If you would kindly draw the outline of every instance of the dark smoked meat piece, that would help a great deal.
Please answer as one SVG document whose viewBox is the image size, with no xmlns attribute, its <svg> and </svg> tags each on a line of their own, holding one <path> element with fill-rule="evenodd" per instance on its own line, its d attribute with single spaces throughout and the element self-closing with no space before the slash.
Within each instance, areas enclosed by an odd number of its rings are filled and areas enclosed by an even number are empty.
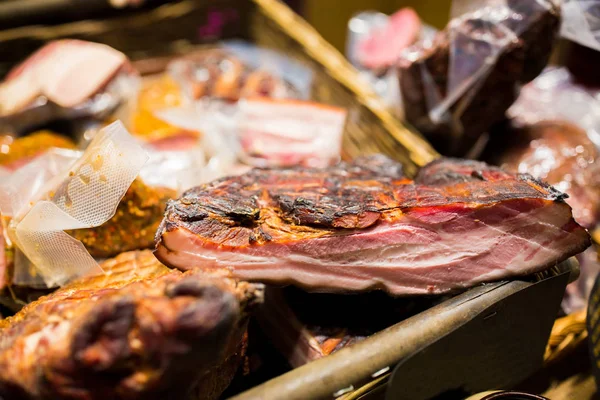
<svg viewBox="0 0 600 400">
<path fill-rule="evenodd" d="M 170 202 L 156 237 L 156 256 L 167 265 L 182 269 L 226 269 L 231 276 L 245 280 L 298 285 L 310 291 L 340 292 L 382 289 L 393 295 L 442 293 L 489 281 L 538 272 L 584 250 L 591 243 L 588 233 L 573 220 L 570 207 L 564 202 L 565 195 L 528 175 L 514 175 L 480 162 L 451 159 L 438 160 L 422 168 L 414 181 L 402 176 L 398 164 L 381 156 L 372 156 L 322 169 L 299 168 L 279 169 L 255 169 L 240 176 L 224 178 L 189 190 L 179 200 Z"/>
<path fill-rule="evenodd" d="M 107 275 L 84 278 L 28 305 L 15 315 L 0 322 L 0 398 L 15 400 L 62 399 L 93 400 L 118 399 L 184 399 L 194 392 L 196 399 L 216 398 L 227 385 L 235 369 L 228 365 L 239 359 L 244 346 L 248 307 L 260 293 L 257 286 L 199 272 L 184 273 L 170 270 L 155 259 L 150 251 L 125 253 L 102 264 Z"/>
<path fill-rule="evenodd" d="M 493 6 L 454 19 L 435 38 L 432 45 L 418 44 L 402 56 L 398 65 L 405 118 L 430 139 L 434 146 L 445 155 L 464 156 L 482 134 L 493 124 L 503 119 L 505 112 L 517 98 L 519 86 L 529 82 L 541 72 L 550 56 L 559 25 L 560 10 L 553 0 L 510 0 L 507 5 Z M 488 73 L 481 79 L 473 79 L 455 101 L 451 102 L 447 114 L 438 122 L 430 118 L 430 110 L 450 95 L 447 91 L 449 74 L 472 76 L 470 72 L 474 65 L 483 66 L 486 58 L 491 56 L 501 47 L 501 51 Z M 453 58 L 455 71 L 450 71 Z M 499 15 L 505 16 L 497 21 Z"/>
</svg>

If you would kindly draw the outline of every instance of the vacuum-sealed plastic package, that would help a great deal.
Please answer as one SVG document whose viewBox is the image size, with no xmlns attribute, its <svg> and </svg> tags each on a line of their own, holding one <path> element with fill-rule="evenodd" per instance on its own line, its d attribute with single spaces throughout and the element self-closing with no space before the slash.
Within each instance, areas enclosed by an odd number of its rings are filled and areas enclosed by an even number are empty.
<svg viewBox="0 0 600 400">
<path fill-rule="evenodd" d="M 561 5 L 563 21 L 560 29 L 561 36 L 577 43 L 595 50 L 600 51 L 600 2 L 596 0 L 563 0 Z"/>
<path fill-rule="evenodd" d="M 405 118 L 425 135 L 439 151 L 446 155 L 464 156 L 493 124 L 503 119 L 505 112 L 517 97 L 520 86 L 535 78 L 542 71 L 548 60 L 558 31 L 560 16 L 558 4 L 552 0 L 481 0 L 468 2 L 454 2 L 452 19 L 443 31 L 439 32 L 431 43 L 420 43 L 403 53 L 399 62 L 400 88 Z"/>
<path fill-rule="evenodd" d="M 0 166 L 8 171 L 13 171 L 26 164 L 51 149 L 56 148 L 75 149 L 76 145 L 71 139 L 56 133 L 49 131 L 38 131 L 26 136 L 20 137 L 13 135 L 0 135 Z"/>
<path fill-rule="evenodd" d="M 600 90 L 583 86 L 575 81 L 567 69 L 562 67 L 550 67 L 521 90 L 520 96 L 507 113 L 511 125 L 502 132 L 494 133 L 489 145 L 489 152 L 495 155 L 491 161 L 522 173 L 528 173 L 537 178 L 543 179 L 570 196 L 566 200 L 573 208 L 573 214 L 577 222 L 592 230 L 600 221 L 600 127 Z"/>
<path fill-rule="evenodd" d="M 78 158 L 62 150 L 44 155 L 11 174 L 10 178 L 2 183 L 0 201 L 3 214 L 11 216 L 9 234 L 15 245 L 29 259 L 48 287 L 62 284 L 85 274 L 101 272 L 97 263 L 82 243 L 64 231 L 68 230 L 89 228 L 101 225 L 113 216 L 121 199 L 132 183 L 147 159 L 147 155 L 135 139 L 130 136 L 119 121 L 105 128 L 96 136 L 86 150 Z M 20 265 L 15 265 L 15 270 L 19 269 Z"/>
<path fill-rule="evenodd" d="M 150 160 L 141 172 L 141 177 L 150 184 L 172 187 L 180 193 L 190 188 L 232 173 L 236 163 L 239 150 L 239 145 L 234 136 L 235 114 L 228 118 L 223 112 L 224 108 L 214 103 L 208 104 L 199 103 L 183 107 L 163 109 L 155 112 L 155 117 L 173 127 L 179 128 L 181 132 L 172 134 L 159 141 L 147 141 L 146 145 L 149 150 Z M 192 137 L 185 132 L 198 132 L 197 136 Z"/>
<path fill-rule="evenodd" d="M 571 122 L 585 130 L 589 139 L 593 141 L 596 146 L 600 148 L 600 88 L 588 87 L 579 83 L 565 67 L 548 67 L 534 80 L 523 88 L 518 99 L 507 111 L 507 117 L 519 125 L 530 125 L 538 122 L 550 120 L 562 120 Z"/>
<path fill-rule="evenodd" d="M 410 8 L 403 8 L 390 16 L 374 11 L 364 11 L 355 15 L 349 20 L 346 45 L 346 57 L 359 71 L 362 78 L 366 80 L 391 110 L 402 116 L 402 110 L 397 73 L 394 66 L 403 51 L 417 41 L 425 42 L 431 40 L 436 32 L 435 28 L 422 23 L 416 13 Z"/>
<path fill-rule="evenodd" d="M 101 44 L 69 39 L 51 42 L 32 54 L 26 61 L 14 68 L 0 85 L 0 130 L 20 133 L 53 120 L 85 117 L 104 118 L 132 99 L 138 91 L 139 77 L 123 53 Z"/>
<path fill-rule="evenodd" d="M 346 109 L 310 102 L 305 102 L 294 100 L 277 100 L 256 98 L 243 100 L 240 104 L 240 113 L 237 131 L 241 147 L 241 156 L 243 161 L 250 165 L 262 167 L 287 167 L 297 165 L 301 165 L 309 167 L 325 167 L 340 161 L 342 138 L 346 117 Z"/>
<path fill-rule="evenodd" d="M 135 111 L 130 118 L 132 133 L 147 143 L 151 160 L 141 173 L 142 179 L 153 184 L 162 183 L 181 191 L 222 176 L 236 173 L 244 169 L 242 164 L 266 166 L 289 165 L 306 162 L 311 164 L 335 162 L 339 157 L 341 138 L 346 111 L 322 106 L 301 100 L 311 95 L 312 71 L 301 64 L 275 52 L 237 41 L 223 42 L 218 48 L 204 49 L 171 61 L 163 74 L 144 78 Z M 274 126 L 292 127 L 297 131 L 308 126 L 297 117 L 302 115 L 312 121 L 311 128 L 287 138 L 280 128 L 273 131 Z M 262 122 L 268 122 L 270 131 L 258 127 L 252 118 L 257 117 L 256 110 Z M 317 139 L 317 132 L 323 136 Z"/>
<path fill-rule="evenodd" d="M 423 35 L 427 33 L 419 17 L 412 8 L 403 8 L 390 16 L 377 12 L 369 11 L 361 12 L 353 16 L 348 25 L 349 34 L 346 51 L 348 59 L 355 65 L 374 71 L 386 70 L 394 66 L 402 51 L 413 44 L 418 40 L 424 39 Z"/>
</svg>

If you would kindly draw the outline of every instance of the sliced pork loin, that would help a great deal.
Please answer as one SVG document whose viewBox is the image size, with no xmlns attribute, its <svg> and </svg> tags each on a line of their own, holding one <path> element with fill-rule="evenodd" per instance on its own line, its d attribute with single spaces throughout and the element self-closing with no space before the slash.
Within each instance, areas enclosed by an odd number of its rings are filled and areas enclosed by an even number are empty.
<svg viewBox="0 0 600 400">
<path fill-rule="evenodd" d="M 336 292 L 381 289 L 393 295 L 437 294 L 486 282 L 540 271 L 582 251 L 590 245 L 589 234 L 573 220 L 571 209 L 564 201 L 565 195 L 528 175 L 515 175 L 479 162 L 450 159 L 441 159 L 422 168 L 415 180 L 403 177 L 400 165 L 382 156 L 370 156 L 324 169 L 255 169 L 241 176 L 226 178 L 189 190 L 179 200 L 170 202 L 156 238 L 156 256 L 168 265 L 182 269 L 228 269 L 231 276 L 246 280 L 297 285 L 312 291 Z"/>
</svg>

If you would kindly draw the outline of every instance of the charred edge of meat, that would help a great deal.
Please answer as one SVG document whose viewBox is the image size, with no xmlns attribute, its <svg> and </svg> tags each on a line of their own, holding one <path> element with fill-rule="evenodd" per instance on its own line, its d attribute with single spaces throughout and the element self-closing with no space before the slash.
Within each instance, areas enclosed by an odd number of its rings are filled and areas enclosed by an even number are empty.
<svg viewBox="0 0 600 400">
<path fill-rule="evenodd" d="M 518 174 L 517 178 L 522 181 L 533 184 L 539 187 L 548 192 L 548 195 L 551 200 L 559 202 L 564 202 L 565 199 L 569 198 L 568 194 L 562 192 L 557 189 L 553 186 L 539 179 L 534 178 L 532 175 L 526 173 L 522 174 Z"/>
</svg>

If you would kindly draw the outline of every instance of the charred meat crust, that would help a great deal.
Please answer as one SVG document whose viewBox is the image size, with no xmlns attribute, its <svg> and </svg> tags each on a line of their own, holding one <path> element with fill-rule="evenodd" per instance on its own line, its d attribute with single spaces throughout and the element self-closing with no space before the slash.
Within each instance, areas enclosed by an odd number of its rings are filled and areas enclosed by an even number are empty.
<svg viewBox="0 0 600 400">
<path fill-rule="evenodd" d="M 262 297 L 261 286 L 241 283 L 215 275 L 196 272 L 184 273 L 169 270 L 158 262 L 150 251 L 124 254 L 104 266 L 107 271 L 115 271 L 115 276 L 94 277 L 73 283 L 27 306 L 15 316 L 0 322 L 2 340 L 0 344 L 0 397 L 30 399 L 184 399 L 200 379 L 219 379 L 208 375 L 235 353 L 245 332 L 248 309 Z M 133 272 L 127 272 L 127 264 Z"/>
<path fill-rule="evenodd" d="M 529 198 L 545 201 L 562 201 L 568 196 L 527 174 L 514 175 L 481 162 L 447 158 L 434 161 L 421 169 L 414 181 L 402 176 L 400 164 L 382 156 L 372 156 L 357 159 L 351 163 L 343 162 L 327 169 L 255 169 L 241 176 L 224 178 L 187 191 L 181 199 L 168 203 L 164 219 L 156 234 L 157 245 L 161 244 L 163 234 L 183 227 L 217 246 L 242 247 L 270 242 L 277 232 L 301 234 L 309 238 L 343 233 L 376 225 L 379 221 L 393 219 L 412 208 L 443 206 L 457 203 L 481 206 L 509 200 Z"/>
<path fill-rule="evenodd" d="M 460 183 L 480 181 L 485 182 L 492 182 L 502 180 L 516 179 L 538 188 L 542 192 L 547 192 L 547 199 L 555 201 L 563 201 L 570 196 L 559 191 L 551 185 L 533 177 L 532 175 L 526 173 L 514 174 L 509 173 L 498 167 L 492 166 L 480 161 L 451 158 L 441 158 L 430 163 L 421 169 L 415 178 L 415 182 L 424 185 L 449 185 Z M 504 200 L 499 197 L 498 201 Z"/>
</svg>

